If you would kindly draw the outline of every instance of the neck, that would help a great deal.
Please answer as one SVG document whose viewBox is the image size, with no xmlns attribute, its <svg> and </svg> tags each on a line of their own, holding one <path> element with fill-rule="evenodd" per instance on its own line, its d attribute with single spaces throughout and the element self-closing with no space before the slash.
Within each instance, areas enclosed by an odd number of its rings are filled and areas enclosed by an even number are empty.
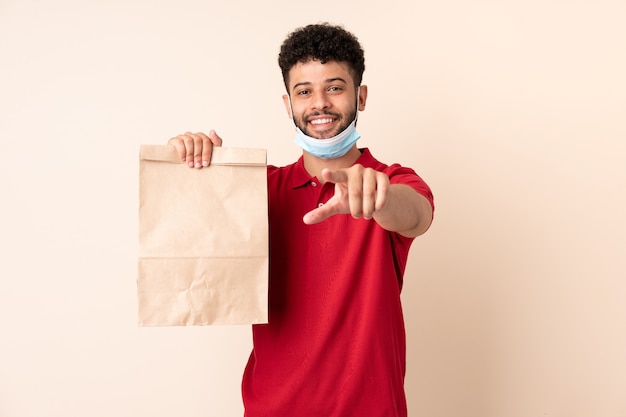
<svg viewBox="0 0 626 417">
<path fill-rule="evenodd" d="M 305 151 L 303 153 L 303 157 L 304 167 L 308 174 L 317 178 L 322 184 L 321 171 L 326 168 L 333 170 L 348 168 L 352 166 L 360 156 L 361 153 L 355 144 L 346 154 L 341 157 L 330 159 L 323 159 L 312 155 Z"/>
</svg>

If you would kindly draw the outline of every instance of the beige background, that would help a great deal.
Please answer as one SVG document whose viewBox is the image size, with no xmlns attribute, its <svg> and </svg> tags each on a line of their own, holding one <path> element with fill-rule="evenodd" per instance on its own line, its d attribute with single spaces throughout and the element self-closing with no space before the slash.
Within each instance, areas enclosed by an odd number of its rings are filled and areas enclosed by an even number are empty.
<svg viewBox="0 0 626 417">
<path fill-rule="evenodd" d="M 333 2 L 255 1 L 57 1 L 0 0 L 0 185 L 0 417 L 241 416 L 240 377 L 251 346 L 249 326 L 145 329 L 136 327 L 137 173 L 139 144 L 160 143 L 185 130 L 217 129 L 229 146 L 267 147 L 270 164 L 286 164 L 299 156 L 280 96 L 284 92 L 275 56 L 287 32 L 303 24 L 325 20 L 343 24 L 358 35 L 366 50 L 369 103 L 360 119 L 361 145 L 371 147 L 378 159 L 412 166 L 432 185 L 437 199 L 436 221 L 429 233 L 415 242 L 403 290 L 409 346 L 407 388 L 411 416 L 450 417 L 626 416 L 626 170 L 623 163 L 626 152 L 626 4 L 623 0 L 549 1 L 542 0 Z"/>
</svg>

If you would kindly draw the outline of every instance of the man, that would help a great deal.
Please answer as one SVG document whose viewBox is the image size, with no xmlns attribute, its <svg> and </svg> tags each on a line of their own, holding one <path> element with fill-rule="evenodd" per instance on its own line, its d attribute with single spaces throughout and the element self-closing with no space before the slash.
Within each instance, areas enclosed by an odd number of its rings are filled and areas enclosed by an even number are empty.
<svg viewBox="0 0 626 417">
<path fill-rule="evenodd" d="M 361 82 L 364 69 L 363 51 L 357 39 L 341 27 L 322 24 L 300 28 L 290 34 L 281 46 L 279 61 L 287 91 L 283 98 L 287 113 L 296 126 L 296 142 L 304 151 L 296 163 L 283 167 L 268 166 L 270 269 L 269 324 L 253 326 L 253 350 L 243 376 L 242 389 L 246 417 L 399 417 L 407 415 L 404 382 L 406 354 L 405 335 L 400 296 L 404 271 L 412 239 L 429 229 L 433 214 L 433 197 L 428 187 L 413 170 L 394 164 L 390 166 L 378 162 L 367 149 L 357 149 L 358 134 L 355 129 L 358 112 L 365 109 L 368 90 Z M 209 135 L 186 133 L 167 142 L 176 148 L 182 160 L 192 167 L 209 166 L 212 146 L 221 146 L 222 140 L 213 130 Z"/>
</svg>

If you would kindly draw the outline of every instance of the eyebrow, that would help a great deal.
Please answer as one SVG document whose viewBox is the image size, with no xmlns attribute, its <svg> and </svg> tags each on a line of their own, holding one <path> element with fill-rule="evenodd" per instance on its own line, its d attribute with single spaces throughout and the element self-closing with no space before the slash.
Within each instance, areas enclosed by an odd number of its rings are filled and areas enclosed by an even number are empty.
<svg viewBox="0 0 626 417">
<path fill-rule="evenodd" d="M 325 80 L 325 83 L 331 83 L 336 82 L 338 81 L 343 83 L 344 84 L 348 84 L 343 78 L 339 77 L 333 77 L 335 78 L 330 78 Z M 292 87 L 292 91 L 301 86 L 307 86 L 312 84 L 311 82 L 308 81 L 304 82 L 297 83 Z"/>
</svg>

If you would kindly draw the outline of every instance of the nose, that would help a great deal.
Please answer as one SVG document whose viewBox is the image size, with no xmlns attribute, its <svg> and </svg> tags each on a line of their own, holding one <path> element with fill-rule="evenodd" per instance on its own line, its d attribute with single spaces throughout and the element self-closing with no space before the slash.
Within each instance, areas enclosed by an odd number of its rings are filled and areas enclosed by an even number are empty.
<svg viewBox="0 0 626 417">
<path fill-rule="evenodd" d="M 325 110 L 331 107 L 331 103 L 324 91 L 320 91 L 322 92 L 317 92 L 312 95 L 311 100 L 311 109 L 313 110 L 320 111 Z"/>
</svg>

